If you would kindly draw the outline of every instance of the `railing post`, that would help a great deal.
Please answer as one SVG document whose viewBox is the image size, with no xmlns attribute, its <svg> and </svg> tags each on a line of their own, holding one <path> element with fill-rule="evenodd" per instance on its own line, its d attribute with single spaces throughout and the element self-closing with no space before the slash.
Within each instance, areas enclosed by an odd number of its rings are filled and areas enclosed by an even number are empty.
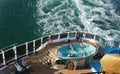
<svg viewBox="0 0 120 74">
<path fill-rule="evenodd" d="M 111 43 L 110 46 L 113 47 L 113 45 L 114 45 L 112 40 L 109 42 Z"/>
<path fill-rule="evenodd" d="M 42 45 L 43 42 L 43 38 L 41 38 L 41 47 L 43 44 Z"/>
<path fill-rule="evenodd" d="M 58 40 L 60 40 L 60 32 L 58 35 Z"/>
<path fill-rule="evenodd" d="M 100 37 L 98 41 L 99 41 L 100 43 L 101 39 Z"/>
<path fill-rule="evenodd" d="M 13 49 L 15 56 L 15 60 L 17 60 L 17 53 L 16 46 L 14 46 Z"/>
<path fill-rule="evenodd" d="M 33 40 L 33 50 L 35 54 L 35 40 Z"/>
<path fill-rule="evenodd" d="M 77 36 L 77 32 L 75 32 L 75 38 Z"/>
<path fill-rule="evenodd" d="M 26 55 L 28 55 L 28 42 L 26 42 Z"/>
<path fill-rule="evenodd" d="M 81 32 L 83 33 L 83 38 L 86 38 L 86 33 L 84 32 L 85 33 Z"/>
<path fill-rule="evenodd" d="M 96 39 L 96 35 L 95 34 L 93 39 L 95 40 Z"/>
<path fill-rule="evenodd" d="M 69 31 L 67 34 L 67 39 L 69 39 Z"/>
<path fill-rule="evenodd" d="M 0 51 L 2 52 L 3 62 L 4 66 L 6 64 L 5 60 L 5 56 L 4 51 Z"/>
<path fill-rule="evenodd" d="M 105 47 L 107 47 L 107 42 L 105 42 Z"/>
</svg>

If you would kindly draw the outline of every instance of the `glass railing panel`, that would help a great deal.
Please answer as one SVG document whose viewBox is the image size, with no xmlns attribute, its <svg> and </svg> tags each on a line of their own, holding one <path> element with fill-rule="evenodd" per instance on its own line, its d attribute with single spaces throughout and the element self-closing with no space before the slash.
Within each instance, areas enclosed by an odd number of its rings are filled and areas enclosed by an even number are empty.
<svg viewBox="0 0 120 74">
<path fill-rule="evenodd" d="M 41 45 L 41 39 L 39 39 L 35 41 L 35 49 L 39 48 Z"/>
<path fill-rule="evenodd" d="M 43 43 L 42 41 L 43 44 L 48 41 L 48 36 L 43 38 Z"/>
<path fill-rule="evenodd" d="M 59 35 L 57 34 L 55 35 L 51 35 L 51 40 L 57 40 Z"/>
<path fill-rule="evenodd" d="M 32 52 L 33 50 L 33 41 L 29 42 L 28 43 L 28 52 Z"/>
<path fill-rule="evenodd" d="M 13 47 L 14 45 L 15 47 L 15 44 L 11 44 L 13 45 L 10 45 L 1 49 L 3 51 L 5 51 Z"/>
<path fill-rule="evenodd" d="M 4 63 L 3 62 L 3 59 L 1 51 L 0 52 L 0 64 Z"/>
<path fill-rule="evenodd" d="M 16 47 L 17 52 L 17 56 L 19 56 L 25 54 L 26 54 L 26 44 L 22 44 L 22 45 Z"/>
<path fill-rule="evenodd" d="M 97 34 L 95 38 L 98 42 L 100 39 L 100 38 Z"/>
<path fill-rule="evenodd" d="M 104 46 L 106 42 L 106 40 L 102 38 L 101 38 L 99 42 Z"/>
<path fill-rule="evenodd" d="M 88 38 L 93 39 L 95 35 L 88 33 L 86 33 L 85 37 Z"/>
<path fill-rule="evenodd" d="M 64 34 L 60 34 L 60 38 L 67 38 L 68 33 L 62 33 Z"/>
<path fill-rule="evenodd" d="M 15 56 L 13 49 L 9 49 L 11 50 L 5 51 L 4 55 L 5 53 L 5 60 L 6 62 L 16 57 Z"/>
<path fill-rule="evenodd" d="M 85 37 L 82 35 L 86 33 L 81 32 L 77 32 L 77 35 L 75 36 L 80 37 Z"/>
<path fill-rule="evenodd" d="M 69 37 L 75 37 L 75 32 L 71 33 L 69 33 Z"/>
</svg>

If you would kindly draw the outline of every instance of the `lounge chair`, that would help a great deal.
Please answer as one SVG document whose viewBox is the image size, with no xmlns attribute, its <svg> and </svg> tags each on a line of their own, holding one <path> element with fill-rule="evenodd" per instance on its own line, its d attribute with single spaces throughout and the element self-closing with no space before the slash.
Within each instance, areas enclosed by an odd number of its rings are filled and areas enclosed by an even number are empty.
<svg viewBox="0 0 120 74">
<path fill-rule="evenodd" d="M 16 74 L 16 70 L 12 71 L 8 74 Z"/>
<path fill-rule="evenodd" d="M 17 74 L 17 71 L 15 67 L 11 68 L 9 68 L 9 70 L 4 74 Z M 2 72 L 1 74 L 3 74 Z"/>
<path fill-rule="evenodd" d="M 24 68 L 17 63 L 15 64 L 14 65 L 18 72 L 22 72 L 25 71 L 25 68 Z"/>
<path fill-rule="evenodd" d="M 26 69 L 30 69 L 31 67 L 25 60 L 21 60 L 23 61 L 21 62 L 23 67 Z"/>
</svg>

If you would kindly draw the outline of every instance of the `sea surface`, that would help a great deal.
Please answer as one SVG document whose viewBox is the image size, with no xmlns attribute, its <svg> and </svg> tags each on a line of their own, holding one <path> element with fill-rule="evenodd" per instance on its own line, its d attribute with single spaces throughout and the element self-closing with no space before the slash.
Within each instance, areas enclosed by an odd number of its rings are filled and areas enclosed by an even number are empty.
<svg viewBox="0 0 120 74">
<path fill-rule="evenodd" d="M 25 42 L 30 41 L 34 39 L 51 34 L 67 32 L 74 31 L 86 31 L 92 33 L 97 34 L 106 39 L 120 40 L 120 0 L 0 0 L 0 49 L 5 48 L 3 47 L 8 47 L 12 45 L 17 45 Z"/>
</svg>

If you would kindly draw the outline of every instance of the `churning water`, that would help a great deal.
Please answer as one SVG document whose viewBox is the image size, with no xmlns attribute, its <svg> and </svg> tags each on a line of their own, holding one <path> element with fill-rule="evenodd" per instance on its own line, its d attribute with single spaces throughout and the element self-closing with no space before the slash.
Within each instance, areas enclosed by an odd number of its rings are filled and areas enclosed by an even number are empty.
<svg viewBox="0 0 120 74">
<path fill-rule="evenodd" d="M 118 39 L 120 40 L 120 1 L 118 0 L 1 0 L 0 3 L 0 48 L 2 48 L 8 46 L 12 44 L 17 44 L 21 43 L 50 34 L 67 32 L 72 31 L 86 31 L 92 33 L 97 34 L 107 39 Z"/>
</svg>

